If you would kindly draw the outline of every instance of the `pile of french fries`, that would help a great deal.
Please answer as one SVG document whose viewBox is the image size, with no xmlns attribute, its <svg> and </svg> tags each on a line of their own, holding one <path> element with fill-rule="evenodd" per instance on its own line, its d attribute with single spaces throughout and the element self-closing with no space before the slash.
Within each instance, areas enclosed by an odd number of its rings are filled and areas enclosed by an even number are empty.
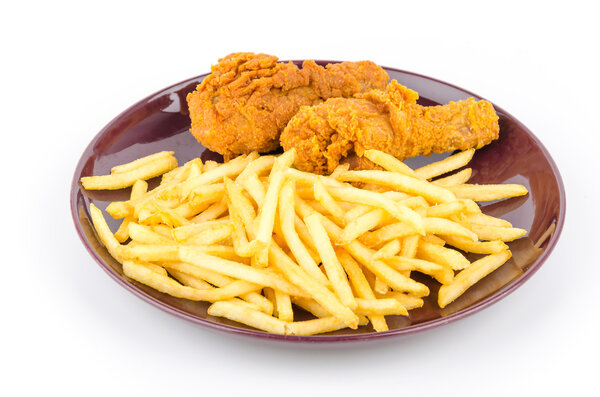
<svg viewBox="0 0 600 397">
<path fill-rule="evenodd" d="M 376 150 L 367 150 L 364 155 L 383 170 L 350 170 L 342 164 L 328 177 L 296 170 L 293 166 L 296 153 L 292 150 L 278 156 L 251 154 L 238 157 L 224 164 L 194 159 L 179 167 L 172 152 L 161 152 L 113 168 L 110 175 L 85 177 L 81 181 L 85 189 L 117 189 L 132 186 L 130 200 L 111 203 L 105 211 L 123 222 L 113 235 L 99 209 L 92 204 L 90 208 L 92 221 L 99 238 L 113 257 L 122 264 L 125 276 L 167 294 L 191 300 L 212 302 L 207 314 L 227 318 L 267 332 L 294 335 L 311 335 L 370 324 L 376 332 L 388 330 L 385 315 L 407 316 L 409 310 L 421 307 L 430 288 L 410 277 L 415 271 L 430 276 L 441 284 L 438 295 L 439 306 L 443 308 L 488 274 L 504 264 L 512 255 L 506 243 L 525 235 L 525 230 L 513 227 L 509 222 L 483 214 L 476 202 L 508 198 L 528 194 L 522 185 L 480 185 L 466 184 L 472 173 L 469 168 L 454 172 L 467 165 L 475 150 L 469 150 L 414 170 L 392 156 Z M 297 307 L 313 314 L 315 319 L 294 322 Z M 146 180 L 161 174 L 163 179 L 157 187 L 149 191 Z M 481 254 L 481 258 L 470 263 L 463 252 Z"/>
</svg>

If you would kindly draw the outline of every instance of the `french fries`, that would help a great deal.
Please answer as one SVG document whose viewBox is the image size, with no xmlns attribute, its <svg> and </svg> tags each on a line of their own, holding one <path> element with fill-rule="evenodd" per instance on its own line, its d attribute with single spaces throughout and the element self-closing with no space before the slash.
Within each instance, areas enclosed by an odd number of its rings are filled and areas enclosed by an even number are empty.
<svg viewBox="0 0 600 397">
<path fill-rule="evenodd" d="M 376 333 L 389 330 L 386 316 L 408 316 L 410 310 L 423 306 L 430 287 L 410 277 L 416 271 L 439 283 L 438 305 L 443 308 L 463 294 L 467 289 L 510 259 L 511 253 L 506 243 L 522 236 L 527 232 L 502 219 L 484 215 L 476 202 L 500 199 L 527 194 L 527 190 L 521 185 L 467 185 L 471 172 L 468 167 L 443 178 L 433 179 L 465 167 L 473 156 L 474 150 L 462 152 L 415 170 L 388 154 L 375 150 L 366 150 L 364 156 L 385 171 L 351 171 L 347 165 L 340 165 L 331 176 L 321 176 L 294 169 L 295 151 L 289 151 L 279 156 L 242 155 L 224 164 L 194 159 L 178 167 L 173 152 L 161 152 L 112 168 L 111 175 L 84 177 L 81 182 L 85 189 L 117 189 L 133 186 L 129 200 L 110 203 L 106 212 L 123 222 L 115 234 L 111 232 L 102 213 L 94 204 L 90 204 L 90 215 L 99 240 L 122 267 L 126 277 L 167 294 L 188 300 L 209 302 L 208 315 L 226 318 L 267 332 L 291 335 L 311 335 L 371 324 Z M 163 174 L 161 184 L 149 191 L 145 180 Z M 316 319 L 297 321 L 299 308 L 312 314 Z M 462 252 L 487 255 L 471 263 Z M 364 187 L 352 186 L 356 181 Z"/>
</svg>

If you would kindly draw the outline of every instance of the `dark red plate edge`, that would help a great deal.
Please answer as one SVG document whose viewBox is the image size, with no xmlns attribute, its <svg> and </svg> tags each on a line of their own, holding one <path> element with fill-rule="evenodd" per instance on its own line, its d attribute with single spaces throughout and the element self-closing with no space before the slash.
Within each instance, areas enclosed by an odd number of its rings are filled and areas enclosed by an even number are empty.
<svg viewBox="0 0 600 397">
<path fill-rule="evenodd" d="M 112 270 L 93 250 L 88 242 L 80 225 L 77 204 L 77 195 L 80 189 L 78 176 L 78 172 L 83 166 L 84 160 L 82 156 L 76 166 L 71 185 L 70 200 L 71 214 L 78 235 L 86 249 L 105 272 L 119 284 L 141 299 L 152 304 L 160 309 L 183 319 L 214 329 L 240 335 L 259 337 L 271 340 L 299 342 L 337 342 L 364 341 L 385 338 L 397 335 L 405 335 L 426 330 L 450 323 L 473 314 L 499 301 L 517 289 L 535 273 L 547 259 L 554 249 L 562 232 L 566 214 L 566 193 L 561 175 L 552 157 L 544 145 L 531 130 L 502 108 L 493 103 L 496 111 L 513 120 L 530 135 L 540 149 L 550 166 L 557 182 L 559 193 L 559 212 L 555 230 L 545 250 L 540 256 L 527 270 L 522 276 L 496 291 L 493 295 L 469 307 L 447 316 L 413 326 L 383 332 L 347 335 L 328 335 L 300 336 L 272 334 L 257 330 L 239 328 L 214 322 L 193 316 L 187 313 L 170 307 L 161 301 L 145 294 Z M 139 101 L 120 113 L 102 128 L 85 148 L 83 153 L 90 151 L 106 130 L 114 121 L 144 105 L 159 94 L 174 87 L 190 83 L 210 73 L 206 73 L 182 81 L 161 89 Z M 439 83 L 464 92 L 476 98 L 483 98 L 471 92 L 453 84 L 434 78 L 420 74 L 400 69 L 382 66 L 384 69 L 411 75 Z M 318 64 L 337 63 L 342 61 L 316 60 Z M 290 61 L 296 63 L 303 61 L 297 60 Z"/>
</svg>

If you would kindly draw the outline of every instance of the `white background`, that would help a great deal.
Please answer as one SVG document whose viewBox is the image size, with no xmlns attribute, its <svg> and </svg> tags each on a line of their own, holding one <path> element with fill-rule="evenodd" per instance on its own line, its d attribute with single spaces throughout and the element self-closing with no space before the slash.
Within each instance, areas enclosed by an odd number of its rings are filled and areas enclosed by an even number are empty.
<svg viewBox="0 0 600 397">
<path fill-rule="evenodd" d="M 413 2 L 407 3 L 299 1 L 265 4 L 251 0 L 241 3 L 214 0 L 205 4 L 198 2 L 13 2 L 0 9 L 2 165 L 2 283 L 1 369 L 0 395 L 162 395 L 219 393 L 223 395 L 394 395 L 553 395 L 558 392 L 588 395 L 597 392 L 600 320 L 598 240 L 599 148 L 598 107 L 599 75 L 597 13 L 582 2 L 539 3 L 517 2 Z M 69 183 L 81 152 L 100 129 L 127 106 L 168 85 L 205 72 L 221 57 L 235 51 L 267 52 L 286 59 L 372 60 L 379 64 L 422 73 L 471 90 L 505 108 L 524 123 L 543 141 L 562 173 L 567 190 L 567 219 L 559 245 L 538 273 L 508 298 L 469 318 L 420 334 L 361 345 L 321 346 L 270 343 L 218 333 L 171 316 L 138 299 L 111 280 L 88 255 L 76 235 L 68 208 Z"/>
</svg>

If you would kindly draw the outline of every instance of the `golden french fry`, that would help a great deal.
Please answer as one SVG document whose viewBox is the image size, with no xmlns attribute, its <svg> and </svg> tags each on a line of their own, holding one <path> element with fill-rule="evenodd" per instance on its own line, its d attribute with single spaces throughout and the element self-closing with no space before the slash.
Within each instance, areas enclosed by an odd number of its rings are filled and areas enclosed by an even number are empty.
<svg viewBox="0 0 600 397">
<path fill-rule="evenodd" d="M 489 226 L 502 227 L 509 228 L 513 227 L 511 223 L 505 220 L 487 215 L 482 213 L 478 213 L 476 214 L 471 214 L 466 216 L 466 221 L 472 224 L 476 224 L 480 225 Z"/>
<path fill-rule="evenodd" d="M 464 293 L 470 287 L 510 259 L 512 255 L 509 249 L 498 253 L 486 256 L 472 263 L 470 267 L 459 272 L 452 282 L 441 287 L 438 293 L 438 305 L 443 308 Z"/>
<path fill-rule="evenodd" d="M 468 182 L 471 177 L 472 173 L 472 168 L 466 168 L 462 170 L 450 175 L 446 177 L 440 178 L 432 181 L 433 184 L 438 186 L 445 187 L 460 185 Z"/>
<path fill-rule="evenodd" d="M 114 174 L 106 175 L 83 177 L 81 179 L 81 183 L 86 190 L 116 190 L 125 188 L 133 185 L 135 181 L 140 179 L 145 180 L 158 176 L 178 166 L 177 161 L 173 156 L 159 158 L 150 163 L 144 164 L 137 168 L 124 172 Z"/>
<path fill-rule="evenodd" d="M 304 218 L 305 223 L 309 231 L 316 246 L 318 252 L 321 258 L 327 275 L 337 296 L 339 297 L 341 302 L 352 310 L 356 307 L 356 302 L 342 266 L 339 262 L 327 233 L 321 222 L 319 214 L 312 214 Z"/>
<path fill-rule="evenodd" d="M 417 177 L 416 173 L 408 166 L 393 156 L 384 152 L 374 149 L 370 149 L 365 151 L 363 155 L 368 159 L 374 163 L 389 171 L 395 172 L 413 177 Z"/>
<path fill-rule="evenodd" d="M 465 210 L 465 204 L 459 201 L 454 202 L 440 204 L 428 207 L 426 211 L 427 218 L 428 217 L 447 218 L 453 215 L 458 214 Z"/>
<path fill-rule="evenodd" d="M 278 318 L 283 321 L 290 322 L 294 320 L 294 316 L 292 308 L 290 296 L 282 292 L 276 290 L 274 291 L 275 295 L 276 305 Z"/>
<path fill-rule="evenodd" d="M 447 187 L 447 189 L 454 193 L 458 199 L 470 199 L 476 201 L 488 201 L 522 196 L 528 194 L 527 190 L 523 185 L 513 184 L 490 185 L 467 184 Z"/>
<path fill-rule="evenodd" d="M 417 255 L 418 258 L 430 261 L 447 267 L 454 270 L 460 270 L 470 266 L 471 264 L 468 259 L 463 256 L 460 252 L 434 244 L 429 243 L 421 240 L 418 244 Z"/>
<path fill-rule="evenodd" d="M 455 235 L 467 238 L 469 238 L 473 241 L 478 241 L 478 235 L 472 231 L 463 226 L 458 223 L 449 220 L 444 218 L 439 218 L 427 217 L 423 219 L 426 232 L 432 234 L 436 234 Z"/>
<path fill-rule="evenodd" d="M 177 241 L 184 241 L 189 239 L 197 235 L 198 233 L 215 230 L 224 225 L 230 226 L 232 222 L 231 220 L 219 220 L 215 221 L 210 221 L 199 223 L 192 224 L 179 227 L 175 228 L 171 231 L 173 238 Z"/>
<path fill-rule="evenodd" d="M 283 235 L 287 244 L 298 263 L 312 278 L 326 286 L 330 285 L 330 283 L 318 266 L 317 262 L 313 259 L 309 252 L 301 241 L 295 229 L 294 192 L 294 186 L 293 181 L 289 180 L 284 183 L 280 193 L 279 214 Z M 311 240 L 310 233 L 307 228 L 306 230 Z"/>
<path fill-rule="evenodd" d="M 317 201 L 323 206 L 328 213 L 330 213 L 338 224 L 343 224 L 343 220 L 345 212 L 329 193 L 326 188 L 322 181 L 322 178 L 317 178 L 316 182 L 314 185 L 314 196 Z"/>
<path fill-rule="evenodd" d="M 286 330 L 286 334 L 290 335 L 305 336 L 335 331 L 346 327 L 345 323 L 334 317 L 327 317 L 325 318 L 321 318 L 310 320 L 294 322 L 285 324 Z M 358 325 L 366 325 L 366 319 L 359 317 Z"/>
<path fill-rule="evenodd" d="M 451 282 L 454 277 L 454 273 L 452 269 L 435 263 L 424 260 L 411 258 L 395 257 L 385 259 L 384 261 L 398 271 L 417 271 L 431 276 L 441 283 L 444 284 Z"/>
<path fill-rule="evenodd" d="M 373 255 L 373 259 L 377 260 L 380 259 L 384 259 L 392 257 L 398 254 L 402 248 L 402 246 L 399 239 L 393 239 L 387 243 L 381 248 Z"/>
<path fill-rule="evenodd" d="M 257 310 L 253 310 L 243 305 L 234 302 L 226 301 L 220 301 L 212 304 L 208 309 L 207 313 L 212 316 L 223 317 L 270 333 L 285 334 L 285 322 Z"/>
<path fill-rule="evenodd" d="M 348 171 L 340 175 L 338 179 L 349 182 L 363 182 L 379 184 L 393 188 L 402 192 L 421 196 L 429 202 L 433 204 L 451 202 L 456 200 L 455 195 L 450 191 L 444 188 L 432 184 L 426 181 L 393 172 L 385 171 Z"/>
<path fill-rule="evenodd" d="M 144 244 L 171 244 L 174 242 L 168 239 L 157 233 L 153 231 L 148 227 L 140 225 L 134 222 L 130 222 L 128 228 L 128 233 L 131 239 L 136 242 Z"/>
<path fill-rule="evenodd" d="M 417 308 L 422 307 L 424 303 L 423 299 L 402 293 L 398 292 L 391 292 L 379 297 L 384 298 L 392 298 L 398 300 L 407 310 L 411 310 Z"/>
<path fill-rule="evenodd" d="M 90 204 L 90 213 L 92 222 L 101 242 L 106 248 L 112 257 L 116 259 L 118 262 L 122 263 L 122 251 L 124 247 L 120 245 L 110 230 L 102 214 L 101 210 L 97 208 L 94 204 Z"/>
<path fill-rule="evenodd" d="M 490 226 L 481 225 L 475 224 L 470 224 L 469 227 L 481 240 L 490 240 L 488 241 L 498 240 L 508 242 L 515 240 L 525 235 L 527 232 L 526 230 L 518 228 L 513 228 Z"/>
<path fill-rule="evenodd" d="M 173 157 L 174 152 L 170 151 L 161 151 L 135 160 L 131 162 L 115 166 L 111 168 L 111 174 L 128 172 L 141 167 L 143 165 L 154 162 L 158 159 L 165 157 Z"/>
<path fill-rule="evenodd" d="M 421 236 L 422 241 L 433 244 L 441 246 L 444 246 L 445 244 L 445 240 L 432 234 L 428 234 L 424 236 Z"/>
<path fill-rule="evenodd" d="M 475 151 L 473 148 L 465 151 L 452 155 L 443 160 L 429 164 L 415 170 L 415 174 L 424 179 L 429 179 L 453 171 L 466 165 L 472 158 Z"/>
<path fill-rule="evenodd" d="M 193 223 L 200 223 L 214 220 L 218 218 L 224 214 L 228 211 L 228 206 L 226 200 L 222 199 L 213 203 L 203 211 L 194 217 L 190 221 Z"/>
<path fill-rule="evenodd" d="M 493 254 L 508 249 L 508 246 L 503 242 L 498 240 L 496 241 L 488 241 L 484 242 L 478 241 L 475 242 L 469 239 L 463 237 L 446 235 L 440 236 L 450 245 L 461 250 L 466 252 L 470 252 L 480 254 Z"/>
<path fill-rule="evenodd" d="M 376 314 L 383 315 L 403 315 L 407 317 L 408 313 L 405 307 L 396 299 L 368 299 L 356 298 L 357 305 L 356 312 L 357 314 L 368 315 Z"/>
<path fill-rule="evenodd" d="M 390 240 L 401 238 L 413 235 L 415 235 L 415 230 L 405 224 L 400 222 L 384 226 L 372 232 L 364 233 L 360 239 L 360 241 L 370 247 L 375 247 Z"/>
</svg>

